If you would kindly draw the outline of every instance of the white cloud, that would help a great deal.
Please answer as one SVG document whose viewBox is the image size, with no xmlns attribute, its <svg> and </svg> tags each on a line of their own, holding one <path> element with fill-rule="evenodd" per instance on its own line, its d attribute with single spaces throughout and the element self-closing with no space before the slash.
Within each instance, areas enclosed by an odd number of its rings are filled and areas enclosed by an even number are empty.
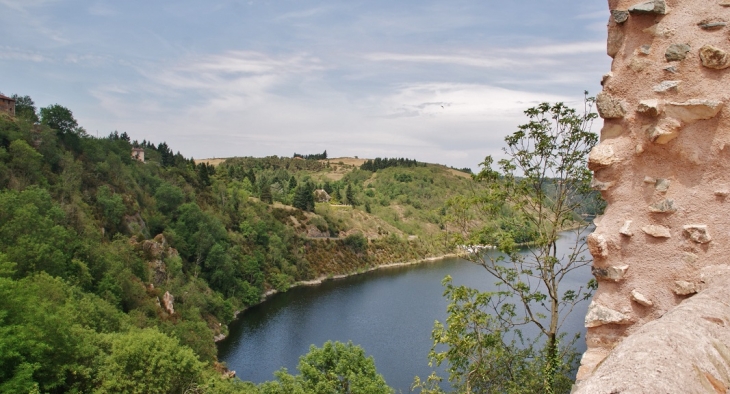
<svg viewBox="0 0 730 394">
<path fill-rule="evenodd" d="M 13 60 L 34 62 L 37 63 L 50 61 L 50 59 L 44 55 L 38 52 L 16 48 L 10 47 L 0 47 L 0 59 Z"/>
</svg>

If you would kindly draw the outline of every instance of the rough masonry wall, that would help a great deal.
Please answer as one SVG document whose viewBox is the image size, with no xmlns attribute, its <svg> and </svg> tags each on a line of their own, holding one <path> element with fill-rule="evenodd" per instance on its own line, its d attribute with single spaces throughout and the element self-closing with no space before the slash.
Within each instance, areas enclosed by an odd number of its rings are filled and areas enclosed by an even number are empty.
<svg viewBox="0 0 730 394">
<path fill-rule="evenodd" d="M 657 0 L 646 2 L 631 0 L 609 0 L 608 53 L 613 58 L 612 69 L 603 79 L 603 90 L 597 97 L 597 108 L 604 121 L 600 144 L 590 153 L 589 166 L 594 172 L 593 186 L 601 191 L 608 204 L 605 214 L 597 220 L 597 229 L 587 240 L 594 259 L 594 274 L 600 283 L 586 317 L 588 349 L 581 362 L 577 380 L 585 380 L 620 342 L 646 324 L 663 316 L 703 287 L 700 271 L 705 267 L 727 263 L 730 255 L 730 137 L 730 50 L 730 0 Z"/>
</svg>

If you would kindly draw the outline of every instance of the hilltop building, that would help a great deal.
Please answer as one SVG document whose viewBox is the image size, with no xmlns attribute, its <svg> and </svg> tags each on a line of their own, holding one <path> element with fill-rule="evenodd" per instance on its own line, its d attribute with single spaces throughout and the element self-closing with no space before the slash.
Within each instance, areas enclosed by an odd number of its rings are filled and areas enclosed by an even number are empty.
<svg viewBox="0 0 730 394">
<path fill-rule="evenodd" d="M 15 116 L 15 100 L 9 97 L 0 94 L 0 112 L 5 112 L 11 114 L 9 115 Z"/>
<path fill-rule="evenodd" d="M 144 149 L 142 148 L 132 148 L 131 157 L 134 159 L 144 163 L 145 160 L 144 155 Z"/>
</svg>

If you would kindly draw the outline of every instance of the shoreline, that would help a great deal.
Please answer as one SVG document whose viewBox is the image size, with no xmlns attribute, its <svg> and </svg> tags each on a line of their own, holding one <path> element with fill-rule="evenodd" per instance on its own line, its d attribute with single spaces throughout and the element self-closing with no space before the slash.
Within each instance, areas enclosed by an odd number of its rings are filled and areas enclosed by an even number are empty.
<svg viewBox="0 0 730 394">
<path fill-rule="evenodd" d="M 350 273 L 330 276 L 323 276 L 307 281 L 298 281 L 291 285 L 287 290 L 297 287 L 312 286 L 316 286 L 328 281 L 338 280 L 363 274 L 378 270 L 408 266 L 434 262 L 446 259 L 460 256 L 459 253 L 449 253 L 442 255 L 428 257 L 404 262 L 390 263 L 370 267 L 364 270 Z M 281 292 L 275 289 L 271 289 L 263 293 L 258 303 L 249 306 L 239 311 L 234 312 L 234 320 L 238 319 L 238 315 L 247 309 L 253 306 L 260 305 L 274 295 Z M 218 343 L 228 336 L 221 333 L 221 334 L 214 336 L 214 342 Z"/>
</svg>

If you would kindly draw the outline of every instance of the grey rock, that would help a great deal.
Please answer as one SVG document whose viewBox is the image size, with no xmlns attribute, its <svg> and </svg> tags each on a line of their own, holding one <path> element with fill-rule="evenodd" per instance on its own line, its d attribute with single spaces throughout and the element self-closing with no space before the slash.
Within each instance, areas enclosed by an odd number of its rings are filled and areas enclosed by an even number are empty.
<svg viewBox="0 0 730 394">
<path fill-rule="evenodd" d="M 614 184 L 614 182 L 606 182 L 598 181 L 597 179 L 593 178 L 590 185 L 592 189 L 600 191 L 605 191 L 612 187 Z"/>
<path fill-rule="evenodd" d="M 717 21 L 719 22 L 701 22 L 697 25 L 702 29 L 711 31 L 714 30 L 718 30 L 723 28 L 728 24 L 725 22 L 721 22 Z"/>
<path fill-rule="evenodd" d="M 668 9 L 664 0 L 654 0 L 636 4 L 628 9 L 629 13 L 642 14 L 655 14 L 664 15 L 668 13 Z"/>
<path fill-rule="evenodd" d="M 653 306 L 653 302 L 646 297 L 635 289 L 631 291 L 631 299 L 641 305 L 649 307 Z"/>
<path fill-rule="evenodd" d="M 689 236 L 689 239 L 697 243 L 702 243 L 702 244 L 711 242 L 712 239 L 709 233 L 706 225 L 683 225 L 684 232 Z"/>
<path fill-rule="evenodd" d="M 653 237 L 658 238 L 671 238 L 670 230 L 666 227 L 661 225 L 649 225 L 642 227 L 642 231 L 647 234 Z"/>
<path fill-rule="evenodd" d="M 598 280 L 604 280 L 616 282 L 622 281 L 629 267 L 628 265 L 623 265 L 621 266 L 612 266 L 604 268 L 592 267 L 592 273 L 596 278 Z"/>
<path fill-rule="evenodd" d="M 666 193 L 671 183 L 672 182 L 666 179 L 660 178 L 656 180 L 655 185 L 655 190 L 662 193 Z"/>
<path fill-rule="evenodd" d="M 682 126 L 681 122 L 671 117 L 665 117 L 649 129 L 649 136 L 651 141 L 658 144 L 665 144 L 677 137 Z"/>
<path fill-rule="evenodd" d="M 701 120 L 705 120 L 713 118 L 719 113 L 723 106 L 723 102 L 717 100 L 701 99 L 693 99 L 683 102 L 670 102 L 665 104 L 665 111 L 667 116 L 688 124 Z"/>
<path fill-rule="evenodd" d="M 645 44 L 647 45 L 642 45 L 639 49 L 640 53 L 644 54 L 645 55 L 649 55 L 651 52 L 651 45 Z"/>
<path fill-rule="evenodd" d="M 608 244 L 604 236 L 600 234 L 594 232 L 587 236 L 586 241 L 589 251 L 594 258 L 604 258 L 608 257 L 609 252 L 608 248 Z"/>
<path fill-rule="evenodd" d="M 730 66 L 730 57 L 727 52 L 721 49 L 711 45 L 705 45 L 699 49 L 700 58 L 703 66 L 713 69 L 724 69 Z"/>
<path fill-rule="evenodd" d="M 689 44 L 671 44 L 665 52 L 665 59 L 669 62 L 677 61 L 681 61 L 685 59 L 687 55 L 691 48 Z"/>
<path fill-rule="evenodd" d="M 166 311 L 171 315 L 175 313 L 174 310 L 174 296 L 167 291 L 166 291 L 164 295 L 163 296 L 163 304 Z"/>
<path fill-rule="evenodd" d="M 588 165 L 589 169 L 594 170 L 594 171 L 602 168 L 610 166 L 619 161 L 619 159 L 615 156 L 613 148 L 605 143 L 601 143 L 593 147 L 589 154 Z"/>
<path fill-rule="evenodd" d="M 672 90 L 672 91 L 676 91 L 681 81 L 675 80 L 666 80 L 668 81 L 663 81 L 659 84 L 653 87 L 653 91 L 659 93 L 663 93 Z"/>
<path fill-rule="evenodd" d="M 649 99 L 647 100 L 641 100 L 637 108 L 637 112 L 654 117 L 656 117 L 663 112 L 663 103 L 656 99 Z"/>
<path fill-rule="evenodd" d="M 585 319 L 585 326 L 589 328 L 609 324 L 631 324 L 632 322 L 630 317 L 620 312 L 599 304 L 594 301 L 592 301 L 588 309 Z"/>
<path fill-rule="evenodd" d="M 629 16 L 629 12 L 626 10 L 611 10 L 611 14 L 614 21 L 619 24 L 622 24 L 628 20 Z"/>
<path fill-rule="evenodd" d="M 665 199 L 665 200 L 658 202 L 654 204 L 650 205 L 649 210 L 653 213 L 673 213 L 677 211 L 677 209 L 674 205 L 674 201 L 670 199 Z"/>
<path fill-rule="evenodd" d="M 678 295 L 689 295 L 694 294 L 698 292 L 696 285 L 693 283 L 685 281 L 675 281 L 674 284 L 673 292 Z"/>
<path fill-rule="evenodd" d="M 619 231 L 620 234 L 630 237 L 633 236 L 633 232 L 631 229 L 632 220 L 626 220 L 623 225 Z"/>
<path fill-rule="evenodd" d="M 678 74 L 679 72 L 676 66 L 667 66 L 669 67 L 665 67 L 664 70 L 673 74 Z"/>
<path fill-rule="evenodd" d="M 596 106 L 600 116 L 605 119 L 623 118 L 626 113 L 624 106 L 621 100 L 616 98 L 605 92 L 602 92 L 597 95 L 596 100 Z"/>
<path fill-rule="evenodd" d="M 623 29 L 618 28 L 609 26 L 607 40 L 607 53 L 611 58 L 615 57 L 618 53 L 620 49 L 623 44 L 625 36 Z"/>
</svg>

